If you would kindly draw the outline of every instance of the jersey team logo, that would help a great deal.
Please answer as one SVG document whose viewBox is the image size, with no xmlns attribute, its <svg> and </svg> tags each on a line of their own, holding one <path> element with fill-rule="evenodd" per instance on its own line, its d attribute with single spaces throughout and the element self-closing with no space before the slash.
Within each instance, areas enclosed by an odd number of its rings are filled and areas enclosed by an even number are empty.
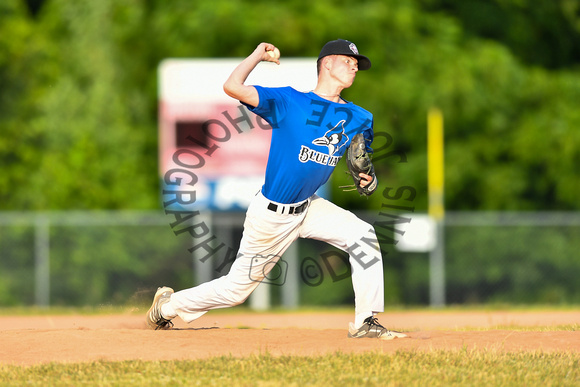
<svg viewBox="0 0 580 387">
<path fill-rule="evenodd" d="M 345 132 L 344 124 L 346 120 L 341 120 L 339 123 L 325 133 L 324 136 L 317 138 L 312 141 L 313 145 L 326 146 L 328 150 L 328 154 L 323 153 L 312 149 L 306 146 L 302 146 L 299 155 L 299 160 L 304 163 L 308 161 L 313 161 L 323 165 L 336 166 L 341 157 L 333 155 L 348 143 L 349 139 L 348 135 Z"/>
<path fill-rule="evenodd" d="M 349 139 L 345 132 L 344 126 L 345 120 L 341 120 L 340 122 L 331 129 L 325 133 L 325 135 L 314 140 L 312 143 L 316 145 L 327 146 L 329 150 L 329 155 L 333 155 L 348 142 Z"/>
</svg>

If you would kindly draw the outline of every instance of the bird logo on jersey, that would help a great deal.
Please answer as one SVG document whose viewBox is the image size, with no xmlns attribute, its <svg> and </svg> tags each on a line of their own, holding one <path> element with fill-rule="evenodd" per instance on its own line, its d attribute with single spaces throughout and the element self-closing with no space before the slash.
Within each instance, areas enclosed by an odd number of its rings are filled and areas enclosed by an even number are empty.
<svg viewBox="0 0 580 387">
<path fill-rule="evenodd" d="M 299 161 L 303 163 L 310 161 L 323 165 L 335 167 L 342 156 L 334 156 L 338 151 L 348 143 L 349 137 L 346 135 L 344 125 L 346 121 L 342 119 L 339 123 L 325 133 L 324 136 L 317 138 L 312 141 L 313 144 L 321 146 L 326 146 L 328 149 L 328 154 L 311 149 L 308 147 L 303 145 L 299 153 Z"/>
<path fill-rule="evenodd" d="M 341 120 L 340 122 L 331 129 L 325 133 L 324 137 L 319 137 L 312 141 L 313 144 L 322 146 L 326 145 L 328 148 L 330 157 L 334 154 L 347 143 L 349 139 L 345 132 L 344 126 L 345 120 Z"/>
</svg>

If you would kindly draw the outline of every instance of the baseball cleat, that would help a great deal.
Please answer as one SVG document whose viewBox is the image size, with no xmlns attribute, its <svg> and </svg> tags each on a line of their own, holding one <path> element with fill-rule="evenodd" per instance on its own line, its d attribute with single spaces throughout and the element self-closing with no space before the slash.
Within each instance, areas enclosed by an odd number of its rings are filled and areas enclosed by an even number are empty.
<svg viewBox="0 0 580 387">
<path fill-rule="evenodd" d="M 365 319 L 363 325 L 357 330 L 352 323 L 350 323 L 348 337 L 351 338 L 377 338 L 383 340 L 390 340 L 398 338 L 407 338 L 407 335 L 399 332 L 389 330 L 382 326 L 378 321 L 378 319 L 371 316 L 371 317 Z"/>
<path fill-rule="evenodd" d="M 174 289 L 167 287 L 160 287 L 156 291 L 152 305 L 147 313 L 146 320 L 147 326 L 152 329 L 159 330 L 165 330 L 173 328 L 173 324 L 170 319 L 167 319 L 162 316 L 161 310 L 161 306 L 166 303 L 170 301 L 171 294 L 174 294 Z"/>
</svg>

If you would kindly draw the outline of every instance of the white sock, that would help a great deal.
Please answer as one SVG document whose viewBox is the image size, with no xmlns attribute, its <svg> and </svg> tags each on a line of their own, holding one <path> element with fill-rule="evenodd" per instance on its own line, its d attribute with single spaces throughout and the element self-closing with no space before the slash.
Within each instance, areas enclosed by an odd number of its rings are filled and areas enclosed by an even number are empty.
<svg viewBox="0 0 580 387">
<path fill-rule="evenodd" d="M 161 307 L 161 313 L 164 318 L 168 319 L 172 319 L 178 316 L 175 310 L 171 304 L 171 302 L 165 302 Z"/>
</svg>

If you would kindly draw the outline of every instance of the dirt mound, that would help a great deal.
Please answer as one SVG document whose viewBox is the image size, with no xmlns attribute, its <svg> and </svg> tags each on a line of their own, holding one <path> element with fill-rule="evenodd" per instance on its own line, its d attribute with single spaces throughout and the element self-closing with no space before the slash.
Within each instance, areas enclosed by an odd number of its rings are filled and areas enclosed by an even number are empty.
<svg viewBox="0 0 580 387">
<path fill-rule="evenodd" d="M 580 312 L 402 312 L 381 314 L 381 322 L 389 328 L 408 332 L 410 338 L 385 341 L 365 339 L 356 340 L 346 338 L 348 322 L 353 318 L 349 313 L 210 313 L 189 325 L 176 321 L 175 329 L 168 331 L 146 330 L 143 315 L 0 317 L 0 364 L 28 365 L 51 362 L 85 362 L 99 360 L 176 360 L 197 359 L 223 355 L 242 356 L 269 353 L 273 355 L 318 355 L 336 352 L 355 353 L 374 351 L 389 353 L 401 350 L 454 350 L 467 349 L 509 351 L 569 351 L 580 352 L 580 337 L 577 332 L 549 331 L 510 331 L 508 326 L 549 326 L 579 323 Z M 495 330 L 463 331 L 462 327 L 479 328 L 499 328 Z"/>
</svg>

